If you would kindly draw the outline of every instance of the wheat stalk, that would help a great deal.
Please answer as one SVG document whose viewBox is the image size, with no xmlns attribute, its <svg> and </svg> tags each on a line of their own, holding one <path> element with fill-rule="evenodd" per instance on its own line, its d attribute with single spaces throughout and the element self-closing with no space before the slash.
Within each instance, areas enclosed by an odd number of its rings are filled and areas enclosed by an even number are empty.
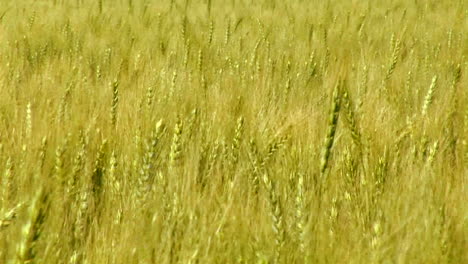
<svg viewBox="0 0 468 264">
<path fill-rule="evenodd" d="M 29 209 L 29 214 L 28 219 L 26 223 L 22 229 L 21 241 L 18 245 L 16 258 L 15 263 L 19 264 L 34 263 L 37 253 L 36 246 L 42 234 L 42 230 L 46 215 L 48 206 L 47 203 L 48 196 L 42 187 L 36 192 L 36 194 Z"/>
<path fill-rule="evenodd" d="M 284 225 L 283 220 L 283 214 L 281 206 L 280 199 L 277 194 L 275 187 L 275 185 L 266 171 L 263 175 L 263 181 L 268 197 L 268 201 L 270 205 L 270 212 L 272 223 L 272 229 L 275 235 L 275 248 L 274 263 L 279 263 L 281 252 L 285 242 L 285 233 L 283 225 Z"/>
<path fill-rule="evenodd" d="M 145 150 L 142 163 L 140 170 L 138 181 L 138 199 L 141 201 L 145 200 L 146 195 L 150 192 L 153 181 L 155 170 L 155 164 L 157 156 L 157 151 L 156 147 L 164 131 L 164 125 L 162 119 L 156 123 L 155 127 L 150 136 L 145 144 Z"/>
<path fill-rule="evenodd" d="M 183 128 L 183 124 L 181 120 L 179 119 L 176 123 L 174 129 L 174 131 L 172 141 L 169 158 L 169 163 L 171 167 L 172 167 L 176 166 L 181 157 L 182 148 L 181 147 L 182 144 L 181 139 Z"/>
<path fill-rule="evenodd" d="M 306 235 L 305 218 L 306 204 L 305 199 L 304 180 L 304 176 L 300 172 L 297 176 L 296 199 L 295 198 L 296 208 L 295 214 L 296 222 L 296 227 L 298 235 L 298 240 L 300 253 L 304 256 L 306 256 L 305 243 Z"/>
<path fill-rule="evenodd" d="M 33 129 L 32 124 L 32 109 L 30 101 L 27 105 L 26 110 L 26 136 L 28 139 L 31 138 Z"/>
<path fill-rule="evenodd" d="M 237 121 L 237 123 L 231 148 L 232 152 L 232 164 L 235 165 L 237 164 L 239 158 L 239 154 L 242 136 L 244 131 L 244 119 L 243 117 L 239 117 Z"/>
<path fill-rule="evenodd" d="M 112 97 L 111 112 L 110 117 L 111 115 L 111 124 L 114 128 L 116 126 L 117 120 L 117 108 L 119 100 L 119 82 L 116 80 L 114 80 L 114 81 L 110 83 L 110 85 L 112 89 Z"/>
<path fill-rule="evenodd" d="M 16 217 L 19 210 L 23 205 L 23 203 L 19 203 L 14 207 L 9 210 L 5 211 L 4 209 L 2 210 L 0 210 L 0 231 L 1 231 L 11 225 L 13 221 Z"/>
<path fill-rule="evenodd" d="M 105 172 L 105 158 L 106 150 L 108 143 L 107 139 L 103 139 L 97 153 L 91 177 L 92 187 L 92 191 L 94 199 L 96 209 L 99 210 L 102 198 L 103 189 L 103 185 Z"/>
<path fill-rule="evenodd" d="M 434 94 L 437 84 L 438 77 L 436 74 L 432 79 L 431 84 L 426 95 L 422 109 L 422 115 L 423 117 L 426 116 L 429 106 L 431 105 L 433 100 Z"/>
<path fill-rule="evenodd" d="M 12 199 L 13 193 L 13 180 L 15 167 L 11 157 L 8 157 L 8 158 L 6 162 L 6 167 L 2 181 L 2 208 L 6 208 L 9 206 Z"/>
<path fill-rule="evenodd" d="M 331 151 L 335 138 L 336 129 L 337 127 L 340 108 L 340 95 L 339 97 L 341 83 L 337 83 L 335 87 L 333 93 L 332 101 L 328 123 L 327 128 L 327 132 L 322 149 L 320 163 L 320 174 L 323 181 L 325 181 L 326 177 L 325 172 L 328 166 Z"/>
</svg>

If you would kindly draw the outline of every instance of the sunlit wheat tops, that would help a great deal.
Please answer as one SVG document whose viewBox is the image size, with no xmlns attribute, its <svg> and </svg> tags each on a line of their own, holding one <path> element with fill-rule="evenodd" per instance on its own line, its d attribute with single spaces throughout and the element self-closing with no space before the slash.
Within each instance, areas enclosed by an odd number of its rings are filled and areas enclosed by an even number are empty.
<svg viewBox="0 0 468 264">
<path fill-rule="evenodd" d="M 449 264 L 468 263 L 467 197 L 468 127 L 467 1 L 337 1 L 292 1 L 90 0 L 68 1 L 2 0 L 0 6 L 0 264 L 32 263 L 67 264 L 252 263 L 256 264 L 361 263 L 432 263 Z"/>
</svg>

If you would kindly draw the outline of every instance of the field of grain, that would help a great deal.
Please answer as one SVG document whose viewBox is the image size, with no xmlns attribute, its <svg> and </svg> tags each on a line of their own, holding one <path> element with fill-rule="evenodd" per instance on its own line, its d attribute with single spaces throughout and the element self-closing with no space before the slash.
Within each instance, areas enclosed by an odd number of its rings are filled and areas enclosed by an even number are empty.
<svg viewBox="0 0 468 264">
<path fill-rule="evenodd" d="M 359 263 L 468 263 L 468 2 L 461 0 L 441 1 L 305 0 L 160 0 L 0 0 L 0 263 L 88 263 L 158 263 Z"/>
</svg>

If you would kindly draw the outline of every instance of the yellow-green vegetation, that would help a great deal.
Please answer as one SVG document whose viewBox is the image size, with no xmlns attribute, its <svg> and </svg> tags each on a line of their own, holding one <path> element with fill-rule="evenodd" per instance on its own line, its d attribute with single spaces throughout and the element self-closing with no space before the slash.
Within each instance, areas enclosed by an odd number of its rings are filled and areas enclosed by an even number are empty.
<svg viewBox="0 0 468 264">
<path fill-rule="evenodd" d="M 216 0 L 0 0 L 0 263 L 412 263 L 468 263 L 468 2 L 461 0 L 394 1 Z"/>
</svg>

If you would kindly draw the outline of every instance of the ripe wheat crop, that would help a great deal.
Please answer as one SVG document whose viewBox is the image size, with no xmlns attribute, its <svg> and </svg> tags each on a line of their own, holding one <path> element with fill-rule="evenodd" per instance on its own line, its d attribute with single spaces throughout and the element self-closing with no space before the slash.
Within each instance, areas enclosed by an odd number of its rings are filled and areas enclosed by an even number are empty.
<svg viewBox="0 0 468 264">
<path fill-rule="evenodd" d="M 468 263 L 468 5 L 465 0 L 428 1 L 246 0 L 96 0 L 0 0 L 0 263 L 158 263 L 447 263 Z"/>
</svg>

